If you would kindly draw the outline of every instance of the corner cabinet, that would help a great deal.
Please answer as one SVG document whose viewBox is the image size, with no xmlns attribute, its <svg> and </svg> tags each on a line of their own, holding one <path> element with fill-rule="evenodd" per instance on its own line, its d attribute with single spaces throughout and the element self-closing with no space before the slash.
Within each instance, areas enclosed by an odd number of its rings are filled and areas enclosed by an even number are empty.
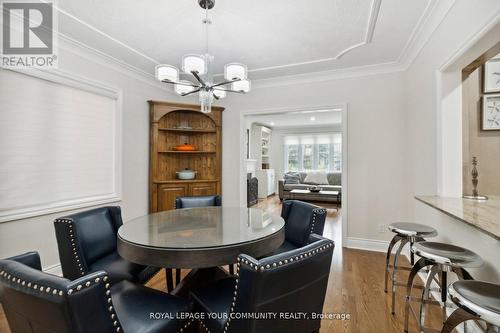
<svg viewBox="0 0 500 333">
<path fill-rule="evenodd" d="M 148 101 L 150 108 L 150 213 L 174 209 L 175 198 L 179 196 L 189 196 L 221 194 L 222 144 L 222 107 L 212 107 L 212 112 L 207 114 L 200 112 L 200 106 L 196 105 L 155 101 Z M 176 172 L 187 169 L 197 171 L 195 179 L 189 180 L 178 180 Z M 186 143 L 196 146 L 196 151 L 177 151 L 174 147 Z"/>
</svg>

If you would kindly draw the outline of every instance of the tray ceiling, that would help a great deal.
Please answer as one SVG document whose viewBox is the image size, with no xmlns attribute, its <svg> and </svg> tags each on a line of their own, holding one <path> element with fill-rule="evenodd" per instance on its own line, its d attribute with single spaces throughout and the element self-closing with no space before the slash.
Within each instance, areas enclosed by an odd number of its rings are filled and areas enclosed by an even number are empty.
<svg viewBox="0 0 500 333">
<path fill-rule="evenodd" d="M 397 61 L 435 0 L 319 0 L 309 1 L 287 0 L 216 0 L 216 6 L 211 12 L 213 23 L 210 29 L 210 52 L 215 58 L 215 73 L 221 73 L 226 62 L 241 62 L 247 64 L 253 79 L 257 79 L 388 63 Z M 64 35 L 123 61 L 146 72 L 152 72 L 156 63 L 169 63 L 180 67 L 182 54 L 203 52 L 205 44 L 202 23 L 203 12 L 195 0 L 153 0 L 149 1 L 125 0 L 59 0 L 59 30 Z"/>
</svg>

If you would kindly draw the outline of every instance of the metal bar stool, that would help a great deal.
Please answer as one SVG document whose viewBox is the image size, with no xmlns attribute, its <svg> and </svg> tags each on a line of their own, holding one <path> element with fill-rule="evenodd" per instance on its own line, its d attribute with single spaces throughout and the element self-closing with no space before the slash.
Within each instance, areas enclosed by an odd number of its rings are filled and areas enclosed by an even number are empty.
<svg viewBox="0 0 500 333">
<path fill-rule="evenodd" d="M 421 333 L 425 331 L 425 318 L 427 305 L 440 305 L 442 309 L 443 318 L 446 318 L 446 313 L 448 294 L 448 272 L 454 272 L 459 280 L 473 280 L 471 276 L 464 268 L 476 268 L 481 266 L 483 262 L 480 256 L 473 252 L 464 248 L 444 243 L 432 242 L 425 241 L 415 244 L 413 250 L 415 254 L 421 257 L 415 264 L 411 270 L 408 279 L 406 297 L 404 332 L 408 332 L 409 314 L 410 310 L 416 319 Z M 425 267 L 430 267 L 427 274 L 424 285 L 421 298 L 417 299 L 420 303 L 419 316 L 415 313 L 410 303 L 412 296 L 412 291 L 414 280 L 418 273 Z M 433 301 L 430 296 L 431 288 L 431 283 L 436 280 L 436 277 L 439 277 L 441 297 L 439 301 Z"/>
<path fill-rule="evenodd" d="M 414 255 L 412 249 L 416 242 L 420 242 L 426 240 L 422 237 L 432 237 L 437 236 L 437 231 L 433 228 L 425 225 L 414 223 L 399 222 L 388 225 L 390 231 L 395 233 L 395 235 L 392 239 L 389 245 L 386 256 L 385 281 L 385 286 L 384 290 L 387 294 L 389 276 L 391 276 L 392 310 L 392 314 L 395 314 L 395 304 L 396 286 L 406 286 L 406 284 L 397 282 L 397 270 L 411 270 L 411 267 L 401 266 L 398 265 L 401 253 L 405 245 L 409 243 L 410 249 L 410 262 L 413 267 L 414 261 Z M 397 243 L 400 243 L 394 256 L 393 266 L 390 263 L 390 259 L 393 249 Z"/>
<path fill-rule="evenodd" d="M 469 320 L 480 320 L 486 322 L 486 332 L 494 332 L 494 328 L 500 328 L 500 285 L 486 282 L 476 281 L 458 281 L 450 285 L 449 292 L 451 299 L 458 307 L 445 322 L 443 327 L 440 333 L 451 333 L 456 326 Z"/>
</svg>

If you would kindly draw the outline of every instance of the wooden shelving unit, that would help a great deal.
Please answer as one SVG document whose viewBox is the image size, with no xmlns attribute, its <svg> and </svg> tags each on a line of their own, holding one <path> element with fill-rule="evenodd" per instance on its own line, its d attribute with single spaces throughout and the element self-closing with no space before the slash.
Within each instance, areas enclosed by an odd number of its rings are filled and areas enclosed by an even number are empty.
<svg viewBox="0 0 500 333">
<path fill-rule="evenodd" d="M 166 153 L 183 154 L 215 154 L 218 152 L 212 151 L 182 151 L 170 150 L 168 151 L 158 151 L 158 153 Z"/>
<path fill-rule="evenodd" d="M 185 132 L 202 133 L 216 133 L 216 130 L 206 129 L 188 129 L 170 128 L 158 128 L 159 131 L 181 132 Z"/>
<path fill-rule="evenodd" d="M 176 196 L 206 195 L 221 194 L 221 143 L 222 115 L 223 107 L 212 107 L 212 112 L 207 114 L 201 113 L 199 105 L 186 104 L 155 101 L 149 101 L 150 109 L 150 212 L 155 212 L 173 209 Z M 180 180 L 176 178 L 176 172 L 186 169 L 197 170 L 196 178 L 192 180 Z M 185 142 L 194 145 L 199 150 L 193 151 L 177 151 L 172 148 Z"/>
</svg>

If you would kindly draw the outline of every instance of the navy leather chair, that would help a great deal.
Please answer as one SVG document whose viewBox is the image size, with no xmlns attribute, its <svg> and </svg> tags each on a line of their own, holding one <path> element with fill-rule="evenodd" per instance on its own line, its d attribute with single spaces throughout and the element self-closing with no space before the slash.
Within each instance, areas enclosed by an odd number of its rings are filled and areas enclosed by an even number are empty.
<svg viewBox="0 0 500 333">
<path fill-rule="evenodd" d="M 221 197 L 218 195 L 214 195 L 212 196 L 189 196 L 177 197 L 175 201 L 175 209 L 188 208 L 202 207 L 217 206 L 221 206 Z"/>
<path fill-rule="evenodd" d="M 139 283 L 146 283 L 160 268 L 139 265 L 127 261 L 119 256 L 117 252 L 117 230 L 123 224 L 120 207 L 103 207 L 56 219 L 54 223 L 61 265 L 64 277 L 73 280 L 93 272 L 103 270 L 108 273 L 112 284 L 124 280 Z"/>
<path fill-rule="evenodd" d="M 273 256 L 258 260 L 246 255 L 239 255 L 237 265 L 238 269 L 235 276 L 221 280 L 206 288 L 194 291 L 191 295 L 196 304 L 194 310 L 208 313 L 216 313 L 220 315 L 209 317 L 207 314 L 201 324 L 205 329 L 213 333 L 274 333 L 278 332 L 297 333 L 306 333 L 317 332 L 320 327 L 320 318 L 312 318 L 312 314 L 321 314 L 323 309 L 334 246 L 333 241 L 316 235 L 311 235 L 310 244 L 304 247 Z M 259 315 L 269 313 L 297 313 L 299 312 L 309 314 L 309 319 L 294 320 L 278 319 L 238 319 L 230 314 L 237 313 L 255 313 Z"/>
<path fill-rule="evenodd" d="M 326 216 L 326 209 L 312 204 L 296 200 L 284 200 L 282 206 L 281 216 L 285 221 L 285 240 L 281 247 L 272 254 L 276 254 L 289 251 L 307 245 L 311 234 L 323 235 L 323 233 Z"/>
<path fill-rule="evenodd" d="M 187 196 L 177 197 L 175 200 L 175 209 L 192 208 L 200 207 L 221 206 L 221 197 L 218 195 L 214 195 L 210 196 Z M 181 271 L 180 269 L 176 269 L 176 284 L 180 284 L 180 279 Z M 232 265 L 229 266 L 230 274 L 233 274 L 234 272 Z"/>
<path fill-rule="evenodd" d="M 67 279 L 41 272 L 40 258 L 37 252 L 29 252 L 22 255 L 0 261 L 0 300 L 12 333 L 46 333 L 50 332 L 65 333 L 106 333 L 119 332 L 132 333 L 136 332 L 159 333 L 177 332 L 183 330 L 191 329 L 191 322 L 187 320 L 180 320 L 181 315 L 173 319 L 152 320 L 149 313 L 191 313 L 193 303 L 125 280 L 112 286 L 109 282 L 110 278 L 106 272 L 100 271 L 83 276 L 73 281 Z"/>
</svg>

